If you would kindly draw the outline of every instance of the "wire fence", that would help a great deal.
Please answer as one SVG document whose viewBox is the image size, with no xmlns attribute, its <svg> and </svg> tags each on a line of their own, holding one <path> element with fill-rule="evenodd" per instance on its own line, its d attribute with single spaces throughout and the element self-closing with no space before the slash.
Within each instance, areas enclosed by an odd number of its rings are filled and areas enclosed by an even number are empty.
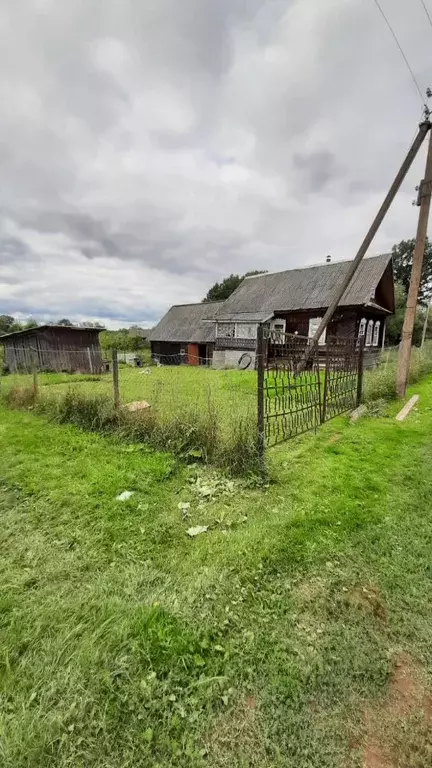
<svg viewBox="0 0 432 768">
<path fill-rule="evenodd" d="M 278 441 L 272 440 L 260 426 L 266 418 L 274 420 L 277 434 L 284 440 L 310 428 L 316 429 L 326 419 L 322 417 L 301 420 L 302 412 L 308 418 L 311 406 L 301 386 L 301 375 L 311 391 L 311 372 L 298 373 L 292 360 L 279 358 L 282 348 L 279 341 L 274 350 L 276 358 L 258 353 L 249 369 L 220 369 L 213 366 L 211 358 L 183 354 L 154 356 L 125 352 L 103 352 L 100 348 L 43 350 L 30 347 L 0 348 L 0 395 L 14 405 L 50 410 L 56 418 L 94 429 L 115 424 L 120 426 L 124 434 L 191 458 L 202 458 L 235 470 L 256 469 L 262 460 L 264 448 Z M 349 406 L 360 398 L 361 388 L 356 389 L 355 370 L 350 371 L 337 359 L 333 370 L 329 370 L 327 394 L 325 360 L 331 360 L 335 351 L 330 348 L 317 356 L 314 383 L 330 406 L 329 415 L 337 415 L 348 408 L 346 379 L 349 384 Z M 363 382 L 363 398 L 368 401 L 394 396 L 398 347 L 390 347 L 378 352 L 365 367 Z M 432 344 L 428 341 L 422 350 L 413 350 L 410 381 L 414 381 L 432 370 Z M 285 346 L 289 350 L 288 337 Z"/>
<path fill-rule="evenodd" d="M 257 459 L 257 377 L 255 371 L 214 369 L 211 358 L 180 355 L 158 355 L 152 359 L 139 353 L 125 353 L 114 350 L 105 356 L 84 350 L 66 349 L 41 352 L 32 348 L 16 348 L 7 351 L 0 369 L 0 394 L 24 405 L 36 399 L 40 408 L 57 405 L 58 411 L 67 407 L 89 412 L 91 403 L 106 410 L 113 407 L 122 423 L 132 412 L 134 433 L 161 447 L 195 458 L 201 457 L 226 465 L 254 464 Z M 100 423 L 100 416 L 94 416 L 94 423 Z"/>
</svg>

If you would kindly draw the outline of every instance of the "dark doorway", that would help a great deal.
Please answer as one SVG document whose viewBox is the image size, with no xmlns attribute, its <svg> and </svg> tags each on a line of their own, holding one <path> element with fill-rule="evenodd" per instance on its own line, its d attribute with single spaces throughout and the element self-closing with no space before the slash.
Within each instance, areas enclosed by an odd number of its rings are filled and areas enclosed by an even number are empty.
<svg viewBox="0 0 432 768">
<path fill-rule="evenodd" d="M 207 352 L 207 345 L 205 344 L 200 344 L 199 346 L 198 344 L 199 364 L 202 365 L 208 365 Z"/>
</svg>

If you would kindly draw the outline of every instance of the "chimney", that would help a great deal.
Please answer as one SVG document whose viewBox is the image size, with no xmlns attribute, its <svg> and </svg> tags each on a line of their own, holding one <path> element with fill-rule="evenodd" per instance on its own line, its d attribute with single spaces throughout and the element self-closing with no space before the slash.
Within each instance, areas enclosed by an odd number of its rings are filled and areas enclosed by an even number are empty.
<svg viewBox="0 0 432 768">
<path fill-rule="evenodd" d="M 326 258 L 326 262 L 327 264 L 331 263 L 331 255 L 327 255 Z"/>
</svg>

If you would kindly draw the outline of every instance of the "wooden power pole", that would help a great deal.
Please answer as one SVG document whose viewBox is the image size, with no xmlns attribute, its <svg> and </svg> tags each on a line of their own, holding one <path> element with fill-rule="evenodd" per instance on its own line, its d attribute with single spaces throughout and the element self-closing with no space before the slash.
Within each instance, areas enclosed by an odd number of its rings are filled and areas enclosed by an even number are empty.
<svg viewBox="0 0 432 768">
<path fill-rule="evenodd" d="M 375 218 L 354 259 L 350 264 L 349 268 L 341 284 L 337 286 L 332 300 L 312 340 L 310 350 L 315 347 L 332 318 L 335 311 L 368 249 L 380 226 L 411 166 L 431 126 L 430 120 L 426 120 L 420 124 L 418 133 L 405 159 L 390 188 L 388 193 Z"/>
<path fill-rule="evenodd" d="M 413 331 L 418 301 L 419 290 L 421 279 L 431 201 L 432 185 L 432 132 L 431 130 L 426 164 L 425 177 L 420 184 L 418 198 L 418 203 L 420 207 L 418 224 L 407 303 L 398 358 L 397 383 L 397 393 L 400 398 L 405 396 L 410 364 Z"/>
</svg>

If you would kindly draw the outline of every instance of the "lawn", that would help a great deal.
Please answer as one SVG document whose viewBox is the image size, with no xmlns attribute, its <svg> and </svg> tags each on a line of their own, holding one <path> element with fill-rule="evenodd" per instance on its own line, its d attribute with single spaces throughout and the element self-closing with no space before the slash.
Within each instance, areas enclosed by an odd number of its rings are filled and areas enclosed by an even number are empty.
<svg viewBox="0 0 432 768">
<path fill-rule="evenodd" d="M 185 467 L 168 454 L 51 423 L 30 412 L 0 410 L 0 697 L 0 764 L 5 768 L 157 768 L 168 766 L 196 768 L 425 768 L 432 764 L 432 604 L 431 600 L 432 384 L 432 377 L 414 388 L 420 395 L 419 407 L 401 424 L 395 422 L 393 404 L 379 417 L 363 419 L 351 426 L 344 417 L 271 452 L 271 484 L 261 489 L 199 467 Z M 186 531 L 200 524 L 208 531 L 192 538 Z M 123 490 L 135 491 L 128 501 L 115 500 Z"/>
</svg>

